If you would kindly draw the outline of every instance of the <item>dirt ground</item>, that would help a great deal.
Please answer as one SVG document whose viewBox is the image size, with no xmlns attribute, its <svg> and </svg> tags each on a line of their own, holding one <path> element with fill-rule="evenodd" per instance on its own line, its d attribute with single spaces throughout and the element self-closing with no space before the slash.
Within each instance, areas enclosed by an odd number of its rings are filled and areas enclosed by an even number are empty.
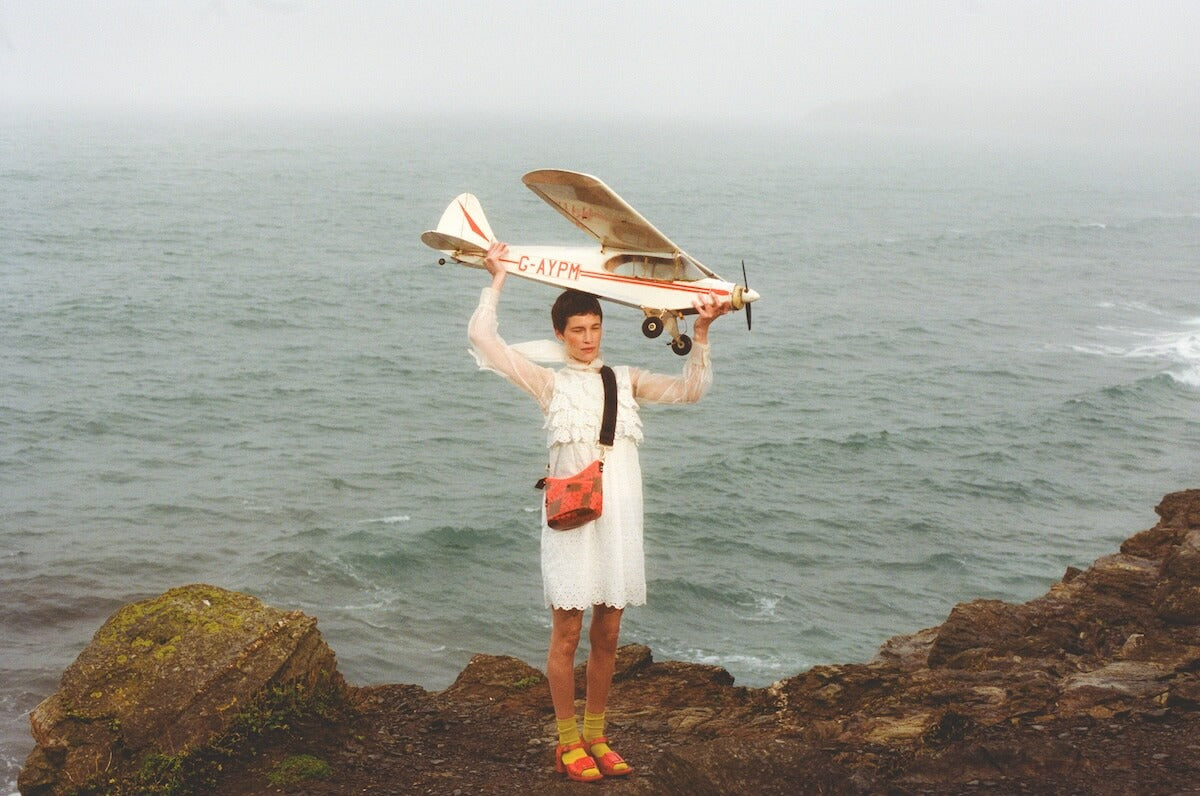
<svg viewBox="0 0 1200 796">
<path fill-rule="evenodd" d="M 768 740 L 762 766 L 746 766 L 740 747 L 731 754 L 740 771 L 728 781 L 696 780 L 689 769 L 689 758 L 730 753 L 729 743 L 639 716 L 610 725 L 613 743 L 637 770 L 631 776 L 592 784 L 570 783 L 554 772 L 551 711 L 457 704 L 413 686 L 387 686 L 359 691 L 360 712 L 340 722 L 304 725 L 278 737 L 262 753 L 227 768 L 216 791 L 231 796 L 259 794 L 545 794 L 587 792 L 657 794 L 737 793 L 758 794 L 836 793 L 951 794 L 971 793 L 1100 794 L 1200 794 L 1200 713 L 1167 712 L 1099 721 L 1081 718 L 983 728 L 968 727 L 913 750 L 831 743 L 817 744 L 786 735 Z M 285 787 L 270 786 L 268 775 L 283 758 L 305 752 L 330 763 L 329 777 Z"/>
</svg>

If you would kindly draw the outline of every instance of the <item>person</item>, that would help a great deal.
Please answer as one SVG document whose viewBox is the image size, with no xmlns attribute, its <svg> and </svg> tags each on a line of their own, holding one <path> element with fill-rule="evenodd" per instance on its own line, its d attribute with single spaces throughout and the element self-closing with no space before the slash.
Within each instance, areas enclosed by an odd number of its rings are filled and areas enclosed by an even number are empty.
<svg viewBox="0 0 1200 796">
<path fill-rule="evenodd" d="M 542 517 L 541 566 L 546 604 L 552 613 L 546 671 L 558 727 L 556 769 L 573 780 L 588 781 L 629 774 L 634 769 L 609 746 L 605 732 L 605 712 L 614 669 L 621 620 L 625 606 L 645 604 L 642 481 L 637 447 L 644 437 L 638 411 L 642 403 L 685 404 L 700 400 L 713 381 L 708 336 L 711 323 L 732 308 L 711 293 L 699 296 L 693 304 L 697 317 L 692 327 L 693 346 L 681 375 L 656 374 L 634 367 L 614 367 L 618 388 L 617 424 L 613 447 L 606 452 L 603 474 L 604 511 L 598 519 L 570 531 L 550 530 Z M 509 247 L 497 241 L 488 248 L 483 262 L 492 278 L 470 320 L 468 330 L 471 349 L 482 369 L 495 371 L 537 400 L 546 418 L 550 477 L 564 477 L 578 472 L 597 458 L 603 401 L 601 342 L 603 337 L 603 314 L 597 297 L 570 289 L 557 298 L 550 313 L 565 366 L 557 370 L 537 364 L 518 347 L 508 345 L 498 334 L 497 304 L 507 273 L 503 262 Z M 591 608 L 583 733 L 576 724 L 574 664 L 584 611 Z"/>
</svg>

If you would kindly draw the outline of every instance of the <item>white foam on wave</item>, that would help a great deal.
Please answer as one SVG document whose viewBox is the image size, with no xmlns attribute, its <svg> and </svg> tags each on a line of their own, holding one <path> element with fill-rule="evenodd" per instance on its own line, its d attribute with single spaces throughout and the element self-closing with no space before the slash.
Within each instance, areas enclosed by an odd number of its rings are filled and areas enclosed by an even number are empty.
<svg viewBox="0 0 1200 796">
<path fill-rule="evenodd" d="M 1169 366 L 1162 372 L 1177 382 L 1192 387 L 1200 387 L 1200 317 L 1182 321 L 1183 329 L 1147 331 L 1114 327 L 1100 327 L 1100 331 L 1127 337 L 1125 344 L 1103 344 L 1075 345 L 1070 348 L 1080 353 L 1102 356 L 1163 362 Z"/>
<path fill-rule="evenodd" d="M 1182 384 L 1192 388 L 1200 389 L 1200 367 L 1194 367 L 1189 370 L 1185 370 L 1181 372 L 1167 371 L 1167 375 L 1176 381 Z"/>
<path fill-rule="evenodd" d="M 1139 301 L 1126 300 L 1117 302 L 1109 301 L 1101 302 L 1095 306 L 1104 309 L 1112 309 L 1140 314 L 1147 314 L 1159 317 L 1168 317 L 1168 313 L 1161 309 L 1152 305 Z M 1112 327 L 1100 327 L 1103 329 Z"/>
<path fill-rule="evenodd" d="M 381 524 L 390 525 L 412 521 L 410 515 L 395 515 L 385 517 L 361 520 L 359 524 Z"/>
<path fill-rule="evenodd" d="M 1129 356 L 1135 358 L 1164 359 L 1174 364 L 1164 372 L 1169 376 L 1179 382 L 1190 386 L 1200 386 L 1200 327 L 1200 319 L 1194 319 L 1188 323 L 1194 328 L 1181 332 L 1175 332 L 1158 335 L 1150 343 L 1131 349 Z"/>
<path fill-rule="evenodd" d="M 691 662 L 713 666 L 720 666 L 727 669 L 752 671 L 757 675 L 756 679 L 776 676 L 781 673 L 786 674 L 793 674 L 802 670 L 800 662 L 774 657 L 744 653 L 740 654 L 719 654 L 697 649 L 692 649 L 684 652 L 681 657 Z"/>
<path fill-rule="evenodd" d="M 780 618 L 777 613 L 777 607 L 781 598 L 774 596 L 768 596 L 760 595 L 754 597 L 753 604 L 753 614 L 740 617 L 745 621 L 769 622 L 775 621 Z"/>
</svg>

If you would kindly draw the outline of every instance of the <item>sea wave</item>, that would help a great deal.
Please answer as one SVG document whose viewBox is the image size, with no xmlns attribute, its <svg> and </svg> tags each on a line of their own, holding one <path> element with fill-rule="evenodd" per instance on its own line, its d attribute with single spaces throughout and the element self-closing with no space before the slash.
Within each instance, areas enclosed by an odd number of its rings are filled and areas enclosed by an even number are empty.
<svg viewBox="0 0 1200 796">
<path fill-rule="evenodd" d="M 376 524 L 391 525 L 399 523 L 406 523 L 411 521 L 410 515 L 393 515 L 384 517 L 361 520 L 358 522 L 361 524 Z"/>
<path fill-rule="evenodd" d="M 1170 329 L 1145 329 L 1120 326 L 1100 326 L 1097 331 L 1109 340 L 1071 345 L 1069 349 L 1082 354 L 1121 359 L 1157 362 L 1165 366 L 1161 372 L 1177 383 L 1191 387 L 1200 387 L 1200 318 L 1192 317 L 1183 319 L 1175 318 Z M 1136 310 L 1141 313 L 1162 317 L 1165 313 L 1150 306 L 1137 304 L 1111 305 L 1114 309 Z"/>
</svg>

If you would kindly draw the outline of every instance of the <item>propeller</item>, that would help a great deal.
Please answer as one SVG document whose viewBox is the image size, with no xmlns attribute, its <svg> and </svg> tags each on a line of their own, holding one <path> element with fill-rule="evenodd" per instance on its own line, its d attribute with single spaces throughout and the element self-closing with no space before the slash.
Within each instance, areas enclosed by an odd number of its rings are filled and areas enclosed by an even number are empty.
<svg viewBox="0 0 1200 796">
<path fill-rule="evenodd" d="M 747 302 L 744 306 L 747 323 L 747 328 L 749 332 L 752 327 L 752 302 Z M 749 290 L 748 279 L 745 264 L 743 259 L 741 263 L 742 267 L 744 289 L 748 294 Z"/>
</svg>

